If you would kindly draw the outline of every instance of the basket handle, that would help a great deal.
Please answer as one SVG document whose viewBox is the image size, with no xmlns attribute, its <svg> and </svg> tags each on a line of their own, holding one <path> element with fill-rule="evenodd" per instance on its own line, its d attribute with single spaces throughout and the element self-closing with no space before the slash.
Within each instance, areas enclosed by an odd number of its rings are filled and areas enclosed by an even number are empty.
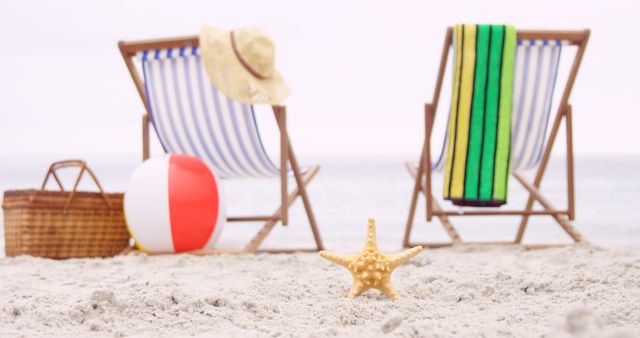
<svg viewBox="0 0 640 338">
<path fill-rule="evenodd" d="M 43 192 L 49 179 L 52 176 L 62 192 L 65 190 L 56 172 L 57 169 L 72 167 L 79 167 L 80 171 L 64 207 L 63 212 L 65 215 L 68 211 L 69 206 L 77 190 L 80 181 L 85 171 L 88 173 L 95 183 L 99 190 L 101 195 L 108 206 L 111 212 L 113 212 L 113 205 L 106 195 L 96 176 L 83 160 L 65 160 L 61 161 L 58 161 L 51 164 L 48 170 L 41 188 Z"/>
</svg>

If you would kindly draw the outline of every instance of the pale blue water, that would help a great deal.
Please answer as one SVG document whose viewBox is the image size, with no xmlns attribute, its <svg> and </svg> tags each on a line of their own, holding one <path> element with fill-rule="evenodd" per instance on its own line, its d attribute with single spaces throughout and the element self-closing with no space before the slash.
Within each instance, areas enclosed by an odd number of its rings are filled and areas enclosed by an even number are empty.
<svg viewBox="0 0 640 338">
<path fill-rule="evenodd" d="M 386 156 L 350 156 L 303 158 L 304 163 L 321 163 L 321 171 L 309 187 L 309 192 L 325 245 L 329 248 L 344 251 L 357 251 L 363 242 L 367 219 L 370 215 L 377 219 L 379 244 L 382 249 L 392 251 L 400 249 L 413 185 L 403 163 L 409 156 L 390 155 Z M 574 225 L 591 242 L 604 246 L 625 245 L 640 245 L 640 157 L 576 157 L 576 196 L 577 218 Z M 255 214 L 271 213 L 277 208 L 279 185 L 276 179 L 243 179 L 223 182 L 229 216 L 247 212 Z M 519 218 L 509 217 L 464 217 L 452 219 L 465 240 L 509 240 L 514 238 Z M 0 189 L 33 188 L 40 185 L 50 159 L 9 158 L 3 160 L 0 169 Z M 123 191 L 130 174 L 140 162 L 136 155 L 121 156 L 85 156 L 108 191 Z M 276 227 L 263 246 L 282 246 L 297 247 L 314 244 L 299 200 L 291 210 L 289 227 Z M 552 159 L 541 189 L 557 208 L 566 208 L 565 169 L 562 157 Z M 532 218 L 525 238 L 526 242 L 563 241 L 570 240 L 549 216 Z M 431 223 L 424 222 L 424 201 L 421 197 L 414 229 L 414 239 L 441 241 L 448 239 L 437 220 Z M 261 224 L 226 224 L 220 243 L 223 247 L 239 247 L 254 234 Z M 525 204 L 527 195 L 517 182 L 511 180 L 508 208 L 520 208 Z M 435 175 L 433 179 L 435 196 L 440 196 L 442 175 Z M 93 189 L 86 177 L 82 185 L 82 189 Z M 67 182 L 72 182 L 73 172 L 63 176 Z M 448 208 L 454 208 L 449 202 L 442 202 Z M 526 172 L 530 178 L 534 172 Z"/>
</svg>

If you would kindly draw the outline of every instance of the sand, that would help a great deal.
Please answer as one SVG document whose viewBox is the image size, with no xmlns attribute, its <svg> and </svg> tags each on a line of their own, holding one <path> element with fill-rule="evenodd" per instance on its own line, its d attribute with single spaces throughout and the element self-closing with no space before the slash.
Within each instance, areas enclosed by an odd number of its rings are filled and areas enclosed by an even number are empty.
<svg viewBox="0 0 640 338">
<path fill-rule="evenodd" d="M 469 248 L 428 250 L 394 272 L 393 280 L 401 299 L 392 302 L 373 289 L 355 300 L 345 298 L 352 280 L 346 270 L 319 258 L 316 254 L 225 256 L 198 257 L 187 255 L 159 256 L 132 255 L 105 259 L 78 259 L 58 261 L 27 257 L 0 258 L 0 330 L 3 336 L 130 336 L 143 337 L 196 335 L 204 337 L 213 336 L 316 337 L 333 336 L 450 337 L 640 337 L 640 248 L 610 249 L 580 246 L 576 247 L 537 251 L 497 248 Z"/>
</svg>

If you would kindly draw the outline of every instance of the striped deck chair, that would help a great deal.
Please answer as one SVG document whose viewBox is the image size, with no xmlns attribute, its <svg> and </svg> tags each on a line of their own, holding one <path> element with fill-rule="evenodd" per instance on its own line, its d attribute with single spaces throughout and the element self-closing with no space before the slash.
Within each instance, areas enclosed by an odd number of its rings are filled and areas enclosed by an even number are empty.
<svg viewBox="0 0 640 338">
<path fill-rule="evenodd" d="M 119 41 L 118 45 L 127 67 L 146 110 L 142 120 L 143 148 L 143 160 L 149 158 L 149 123 L 153 126 L 165 152 L 196 156 L 205 161 L 214 171 L 219 178 L 226 179 L 245 177 L 280 177 L 281 207 L 272 215 L 227 217 L 228 222 L 266 222 L 243 250 L 210 250 L 197 253 L 246 252 L 256 252 L 263 241 L 278 222 L 288 225 L 288 208 L 298 197 L 302 198 L 317 248 L 288 250 L 281 249 L 261 250 L 271 252 L 310 251 L 322 250 L 323 246 L 306 190 L 307 186 L 319 170 L 317 165 L 306 168 L 299 167 L 290 142 L 286 127 L 286 109 L 283 105 L 272 107 L 280 132 L 280 156 L 279 167 L 269 158 L 263 146 L 257 126 L 253 106 L 239 103 L 223 95 L 210 81 L 202 63 L 197 35 L 192 37 L 130 42 Z M 292 192 L 288 192 L 287 179 L 290 174 L 294 177 L 297 186 Z"/>
<path fill-rule="evenodd" d="M 524 210 L 472 209 L 444 210 L 432 194 L 431 173 L 443 169 L 445 160 L 444 149 L 448 135 L 446 135 L 442 150 L 433 163 L 431 152 L 431 136 L 450 48 L 452 44 L 453 28 L 448 28 L 446 34 L 432 103 L 425 104 L 425 140 L 419 163 L 407 162 L 407 167 L 414 180 L 414 186 L 403 243 L 404 248 L 419 245 L 432 248 L 468 244 L 521 245 L 527 248 L 541 248 L 562 245 L 546 243 L 542 244 L 522 244 L 523 236 L 530 216 L 544 215 L 553 217 L 575 243 L 583 240 L 570 221 L 575 219 L 573 145 L 572 134 L 572 110 L 569 99 L 591 31 L 518 31 L 514 77 L 512 119 L 511 154 L 510 161 L 511 173 L 530 194 Z M 474 243 L 464 242 L 449 218 L 455 216 L 498 216 L 521 216 L 521 222 L 514 241 L 504 242 L 486 242 Z M 553 145 L 563 119 L 565 119 L 567 155 L 567 184 L 568 206 L 566 210 L 555 209 L 539 190 L 542 178 L 546 169 Z M 438 218 L 452 241 L 441 243 L 412 243 L 410 239 L 418 198 L 421 191 L 426 197 L 426 218 L 429 223 L 434 216 Z M 551 117 L 552 104 L 562 47 L 571 45 L 578 48 L 554 118 L 549 132 L 547 127 Z M 528 182 L 519 171 L 538 167 L 533 183 Z M 542 206 L 544 210 L 533 210 L 534 201 Z"/>
</svg>

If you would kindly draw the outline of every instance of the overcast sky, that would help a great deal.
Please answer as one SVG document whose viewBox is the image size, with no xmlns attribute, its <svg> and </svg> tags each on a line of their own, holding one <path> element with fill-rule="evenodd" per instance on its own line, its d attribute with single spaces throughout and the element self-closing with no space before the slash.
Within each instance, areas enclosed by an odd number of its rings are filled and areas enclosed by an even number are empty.
<svg viewBox="0 0 640 338">
<path fill-rule="evenodd" d="M 117 41 L 197 34 L 201 25 L 212 25 L 225 29 L 248 25 L 260 26 L 277 41 L 276 64 L 293 91 L 288 101 L 290 135 L 299 154 L 360 154 L 379 153 L 414 154 L 419 150 L 423 135 L 423 103 L 431 98 L 445 27 L 460 22 L 513 23 L 517 28 L 570 29 L 592 28 L 592 35 L 571 101 L 574 107 L 575 145 L 577 154 L 640 154 L 640 110 L 637 103 L 640 95 L 640 48 L 636 37 L 640 9 L 636 1 L 569 1 L 547 0 L 523 1 L 240 1 L 236 0 L 218 1 L 59 1 L 0 1 L 0 142 L 0 156 L 40 156 L 75 157 L 90 153 L 110 155 L 140 153 L 140 119 L 143 109 L 116 46 Z M 261 120 L 270 123 L 271 115 L 263 110 Z M 442 98 L 443 106 L 447 106 L 448 98 Z"/>
</svg>

